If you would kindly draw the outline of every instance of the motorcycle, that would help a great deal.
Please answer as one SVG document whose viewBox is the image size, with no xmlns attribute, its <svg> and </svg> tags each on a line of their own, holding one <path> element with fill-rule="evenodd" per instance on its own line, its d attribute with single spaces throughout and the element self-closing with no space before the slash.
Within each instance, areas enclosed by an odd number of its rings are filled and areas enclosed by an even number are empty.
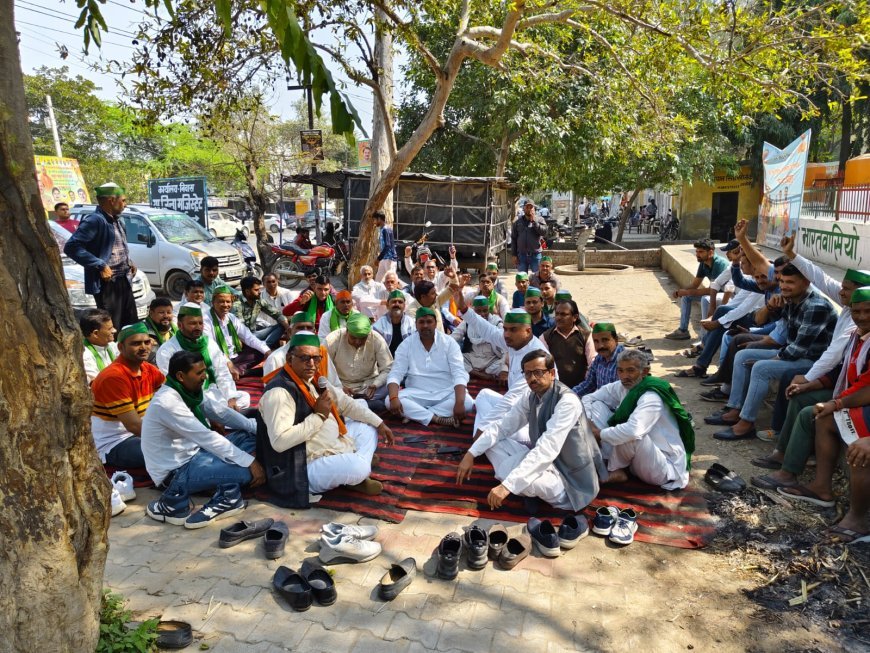
<svg viewBox="0 0 870 653">
<path fill-rule="evenodd" d="M 329 276 L 335 260 L 335 249 L 325 244 L 315 246 L 309 249 L 300 248 L 294 242 L 285 242 L 280 245 L 272 245 L 271 249 L 273 254 L 271 270 L 278 278 L 279 284 L 283 287 L 292 288 L 298 285 L 308 274 L 315 272 L 320 275 Z"/>
<path fill-rule="evenodd" d="M 679 238 L 680 228 L 680 223 L 679 218 L 675 215 L 673 215 L 662 228 L 660 235 L 660 240 L 664 241 L 668 240 L 675 241 Z"/>
<path fill-rule="evenodd" d="M 326 241 L 323 244 L 330 245 L 335 251 L 335 256 L 332 267 L 331 272 L 334 276 L 338 276 L 342 278 L 347 287 L 348 275 L 350 264 L 351 252 L 349 242 L 343 235 L 343 228 L 340 224 L 333 233 L 333 237 L 332 242 Z"/>
<path fill-rule="evenodd" d="M 248 244 L 247 239 L 242 229 L 237 229 L 234 238 L 230 243 L 238 252 L 245 264 L 245 276 L 254 276 L 260 279 L 263 277 L 263 269 L 257 262 L 256 254 L 253 248 Z"/>
</svg>

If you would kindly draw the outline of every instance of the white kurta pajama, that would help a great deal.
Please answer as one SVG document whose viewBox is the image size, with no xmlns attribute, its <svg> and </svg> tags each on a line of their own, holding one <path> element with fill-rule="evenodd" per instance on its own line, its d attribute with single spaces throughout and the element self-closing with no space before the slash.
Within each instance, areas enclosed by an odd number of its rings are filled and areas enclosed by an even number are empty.
<svg viewBox="0 0 870 653">
<path fill-rule="evenodd" d="M 228 367 L 228 361 L 216 343 L 209 336 L 208 341 L 208 351 L 216 379 L 216 383 L 208 387 L 205 392 L 216 405 L 224 405 L 228 411 L 228 400 L 235 399 L 238 411 L 250 408 L 250 397 L 249 393 L 237 390 L 236 386 Z M 168 375 L 169 362 L 173 354 L 183 349 L 174 335 L 170 340 L 161 345 L 157 352 L 155 363 L 164 375 Z M 225 416 L 224 419 L 230 419 Z"/>
<path fill-rule="evenodd" d="M 352 297 L 355 305 L 358 311 L 373 319 L 379 319 L 386 311 L 386 307 L 382 302 L 387 299 L 388 293 L 384 284 L 373 280 L 368 282 L 360 281 L 354 286 L 352 292 Z"/>
<path fill-rule="evenodd" d="M 405 386 L 399 392 L 399 397 L 406 418 L 428 425 L 434 416 L 451 417 L 455 403 L 455 385 L 467 386 L 469 378 L 459 347 L 453 339 L 437 330 L 431 350 L 426 350 L 416 332 L 403 341 L 396 351 L 395 358 L 387 382 Z M 464 411 L 468 412 L 474 407 L 474 402 L 466 391 Z"/>
<path fill-rule="evenodd" d="M 377 447 L 377 427 L 384 421 L 365 406 L 364 402 L 358 402 L 345 395 L 341 389 L 330 385 L 329 391 L 348 432 L 343 437 L 339 433 L 339 425 L 332 414 L 325 420 L 315 413 L 308 415 L 302 422 L 295 424 L 296 406 L 293 397 L 281 387 L 269 389 L 261 398 L 259 409 L 268 429 L 271 445 L 278 453 L 304 442 L 306 446 L 309 491 L 313 494 L 320 494 L 341 485 L 355 485 L 364 481 L 371 473 L 371 461 Z M 308 388 L 310 393 L 316 397 L 319 391 L 309 381 Z"/>
<path fill-rule="evenodd" d="M 601 449 L 609 472 L 627 468 L 642 481 L 669 490 L 684 488 L 690 479 L 686 463 L 686 454 L 675 417 L 655 392 L 649 391 L 642 395 L 628 421 L 613 427 L 607 426 L 607 421 L 628 393 L 620 381 L 615 381 L 582 398 L 583 409 L 588 419 L 601 429 Z"/>
<path fill-rule="evenodd" d="M 227 346 L 228 354 L 228 358 L 231 360 L 237 357 L 241 352 L 236 350 L 232 337 L 229 330 L 229 322 L 232 322 L 242 346 L 246 345 L 266 356 L 270 350 L 267 344 L 256 336 L 250 330 L 236 315 L 229 313 L 222 318 L 218 324 L 215 324 L 213 319 L 204 324 L 204 332 L 212 341 L 217 342 L 216 329 L 220 328 L 222 332 Z"/>
<path fill-rule="evenodd" d="M 466 334 L 471 344 L 471 350 L 463 353 L 466 371 L 476 370 L 488 374 L 496 375 L 507 369 L 504 363 L 505 350 L 495 347 L 486 339 L 468 334 L 468 323 L 464 321 L 449 335 L 462 347 Z M 487 319 L 498 328 L 502 328 L 503 320 L 497 315 L 490 315 Z"/>
<path fill-rule="evenodd" d="M 528 436 L 530 390 L 526 387 L 496 428 L 487 429 L 470 447 L 469 452 L 475 457 L 485 453 L 493 467 L 496 479 L 514 495 L 538 498 L 559 509 L 572 509 L 563 478 L 553 463 L 562 450 L 569 433 L 577 422 L 582 430 L 588 428 L 579 398 L 572 393 L 563 395 L 546 425 L 546 429 L 534 447 L 530 447 Z M 526 433 L 525 440 L 519 439 L 521 433 Z"/>
<path fill-rule="evenodd" d="M 508 372 L 508 392 L 502 395 L 492 390 L 485 388 L 480 391 L 475 399 L 476 415 L 473 433 L 476 433 L 496 425 L 525 392 L 528 388 L 522 372 L 521 360 L 528 352 L 540 349 L 547 351 L 547 346 L 543 341 L 534 336 L 525 346 L 518 350 L 509 348 L 504 338 L 503 329 L 495 326 L 469 308 L 463 315 L 464 320 L 468 323 L 469 335 L 488 341 L 495 347 L 506 352 Z M 528 429 L 521 429 L 522 441 L 528 441 Z"/>
</svg>

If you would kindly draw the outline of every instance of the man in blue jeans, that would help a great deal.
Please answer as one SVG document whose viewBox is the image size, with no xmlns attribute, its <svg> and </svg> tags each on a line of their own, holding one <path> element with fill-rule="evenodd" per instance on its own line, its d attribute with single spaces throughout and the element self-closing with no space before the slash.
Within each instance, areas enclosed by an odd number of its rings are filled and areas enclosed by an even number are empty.
<svg viewBox="0 0 870 653">
<path fill-rule="evenodd" d="M 265 471 L 252 455 L 256 447 L 256 421 L 233 411 L 217 410 L 202 392 L 208 372 L 202 355 L 196 352 L 178 351 L 171 357 L 165 383 L 152 399 L 142 423 L 142 450 L 148 472 L 157 487 L 165 487 L 164 495 L 148 504 L 146 512 L 152 519 L 190 528 L 199 528 L 242 511 L 247 506 L 241 495 L 241 485 L 258 486 L 265 482 Z M 217 490 L 212 498 L 198 511 L 193 513 L 189 494 L 213 489 Z M 218 417 L 229 432 L 225 436 L 211 429 L 207 419 L 217 421 Z"/>
<path fill-rule="evenodd" d="M 728 402 L 722 413 L 706 418 L 706 422 L 729 427 L 713 434 L 715 438 L 721 440 L 753 439 L 756 435 L 755 421 L 771 380 L 778 380 L 784 373 L 802 374 L 808 371 L 814 362 L 823 354 L 830 344 L 837 317 L 832 305 L 825 297 L 811 287 L 811 282 L 793 264 L 788 264 L 780 271 L 780 295 L 783 306 L 779 310 L 773 297 L 766 308 L 771 311 L 781 311 L 780 325 L 785 329 L 785 345 L 778 349 L 748 349 L 738 352 L 735 357 L 734 370 Z"/>
<path fill-rule="evenodd" d="M 541 256 L 541 246 L 540 242 L 546 233 L 547 228 L 545 221 L 535 216 L 535 204 L 529 199 L 523 207 L 523 217 L 514 222 L 511 233 L 511 249 L 518 272 L 527 272 L 538 273 Z"/>
<path fill-rule="evenodd" d="M 679 289 L 674 292 L 674 297 L 680 300 L 681 317 L 679 327 L 671 333 L 665 335 L 665 338 L 676 340 L 687 340 L 691 338 L 688 330 L 692 306 L 695 300 L 701 300 L 701 319 L 707 318 L 706 312 L 709 301 L 709 290 L 702 287 L 702 283 L 705 278 L 711 280 L 715 279 L 728 268 L 728 261 L 716 253 L 715 244 L 709 239 L 702 239 L 694 243 L 696 258 L 699 264 L 695 277 L 687 289 Z"/>
</svg>

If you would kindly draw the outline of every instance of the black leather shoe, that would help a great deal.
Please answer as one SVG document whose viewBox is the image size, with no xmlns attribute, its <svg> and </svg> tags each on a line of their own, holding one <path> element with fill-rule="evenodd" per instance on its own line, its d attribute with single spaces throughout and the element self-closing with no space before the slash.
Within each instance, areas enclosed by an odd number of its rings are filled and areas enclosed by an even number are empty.
<svg viewBox="0 0 870 653">
<path fill-rule="evenodd" d="M 254 522 L 246 521 L 241 521 L 234 524 L 221 530 L 219 538 L 219 544 L 220 548 L 228 548 L 247 540 L 262 536 L 274 523 L 274 519 L 268 518 Z"/>
<path fill-rule="evenodd" d="M 273 524 L 271 528 L 266 531 L 264 539 L 264 550 L 266 559 L 277 559 L 284 555 L 285 547 L 286 543 L 289 538 L 289 527 L 282 521 L 278 521 Z"/>
<path fill-rule="evenodd" d="M 275 588 L 287 601 L 292 608 L 297 611 L 305 611 L 309 609 L 313 601 L 312 587 L 301 575 L 292 569 L 281 565 L 276 571 L 272 581 Z"/>
<path fill-rule="evenodd" d="M 306 579 L 311 588 L 314 599 L 321 605 L 326 606 L 334 604 L 337 598 L 336 588 L 333 580 L 329 573 L 324 569 L 320 568 L 316 568 L 307 575 Z"/>
<path fill-rule="evenodd" d="M 508 532 L 502 524 L 495 524 L 489 528 L 488 539 L 489 543 L 488 550 L 488 555 L 490 559 L 497 560 L 510 538 Z"/>
<path fill-rule="evenodd" d="M 704 422 L 710 425 L 731 426 L 735 424 L 739 421 L 739 418 L 731 419 L 723 419 L 723 415 L 731 409 L 726 409 L 704 418 Z"/>
<path fill-rule="evenodd" d="M 713 434 L 714 439 L 727 441 L 753 439 L 756 437 L 756 430 L 753 428 L 744 434 L 739 435 L 734 433 L 733 427 L 729 427 L 729 428 L 718 431 Z"/>
<path fill-rule="evenodd" d="M 398 563 L 394 563 L 380 581 L 378 588 L 378 593 L 381 599 L 388 601 L 395 599 L 399 593 L 409 586 L 416 574 L 416 562 L 414 558 L 410 557 Z"/>
<path fill-rule="evenodd" d="M 459 564 L 462 551 L 462 541 L 460 537 L 457 533 L 453 532 L 444 537 L 438 547 L 438 562 L 436 571 L 436 575 L 440 578 L 447 580 L 452 580 L 457 577 L 459 569 Z"/>
<path fill-rule="evenodd" d="M 489 544 L 487 533 L 482 528 L 473 525 L 466 530 L 463 536 L 463 545 L 466 551 L 468 568 L 474 570 L 481 570 L 487 565 Z"/>
</svg>

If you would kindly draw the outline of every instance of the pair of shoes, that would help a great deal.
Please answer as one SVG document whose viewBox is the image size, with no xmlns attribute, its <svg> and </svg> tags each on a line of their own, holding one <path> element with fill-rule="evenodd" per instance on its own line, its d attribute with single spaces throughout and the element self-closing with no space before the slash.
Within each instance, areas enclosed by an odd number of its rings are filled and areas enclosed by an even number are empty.
<svg viewBox="0 0 870 653">
<path fill-rule="evenodd" d="M 719 387 L 716 387 L 709 391 L 700 393 L 701 400 L 709 402 L 727 402 L 729 398 L 729 395 L 721 391 Z"/>
<path fill-rule="evenodd" d="M 240 484 L 220 484 L 217 488 L 212 498 L 197 511 L 185 519 L 184 526 L 188 529 L 196 529 L 204 527 L 211 523 L 237 514 L 246 509 L 247 503 L 242 497 Z"/>
<path fill-rule="evenodd" d="M 705 474 L 705 481 L 713 488 L 722 492 L 727 492 L 734 493 L 742 491 L 746 488 L 746 483 L 739 475 L 718 463 L 714 463 Z"/>
<path fill-rule="evenodd" d="M 273 586 L 287 601 L 294 610 L 301 611 L 307 611 L 315 600 L 321 605 L 326 606 L 334 604 L 337 598 L 334 581 L 327 571 L 319 567 L 304 576 L 299 572 L 281 565 L 276 571 L 273 577 Z"/>
<path fill-rule="evenodd" d="M 541 520 L 533 517 L 528 521 L 526 529 L 534 544 L 542 555 L 546 557 L 560 557 L 562 548 L 573 549 L 581 539 L 588 535 L 589 530 L 588 523 L 582 515 L 573 515 L 564 519 L 557 532 L 550 520 Z"/>
<path fill-rule="evenodd" d="M 717 374 L 711 375 L 706 378 L 700 382 L 700 385 L 710 387 L 715 386 L 719 386 L 725 382 L 718 377 L 718 371 Z"/>
<path fill-rule="evenodd" d="M 391 601 L 397 597 L 399 593 L 409 586 L 416 574 L 416 561 L 412 556 L 397 563 L 392 564 L 389 570 L 383 576 L 378 586 L 378 594 L 380 598 L 386 601 Z"/>
<path fill-rule="evenodd" d="M 692 338 L 687 330 L 682 330 L 678 328 L 672 332 L 665 335 L 664 338 L 674 340 L 688 340 Z"/>
<path fill-rule="evenodd" d="M 126 503 L 122 499 L 118 489 L 113 487 L 111 494 L 111 516 L 113 517 L 118 515 L 122 513 L 126 508 Z"/>
<path fill-rule="evenodd" d="M 290 533 L 288 525 L 282 521 L 275 522 L 272 518 L 268 518 L 254 522 L 243 521 L 221 530 L 219 541 L 220 548 L 229 548 L 249 539 L 264 537 L 264 554 L 267 559 L 277 559 L 284 555 L 285 548 Z"/>
<path fill-rule="evenodd" d="M 136 494 L 133 483 L 132 477 L 125 471 L 117 471 L 112 475 L 111 480 L 113 487 L 117 491 L 122 502 L 128 502 L 132 501 L 136 498 Z"/>
<path fill-rule="evenodd" d="M 713 438 L 719 440 L 728 441 L 752 439 L 756 438 L 756 430 L 752 428 L 744 434 L 738 434 L 733 431 L 733 424 L 725 429 L 718 431 L 713 434 Z"/>
<path fill-rule="evenodd" d="M 611 542 L 622 545 L 632 544 L 637 528 L 637 514 L 633 509 L 629 508 L 621 510 L 614 506 L 602 506 L 597 509 L 593 523 L 592 532 L 604 537 L 608 537 Z"/>
<path fill-rule="evenodd" d="M 373 526 L 346 525 L 332 522 L 321 527 L 320 549 L 319 556 L 320 561 L 326 564 L 357 563 L 372 560 L 381 554 L 382 548 L 380 544 L 371 540 L 377 535 L 378 529 Z"/>
<path fill-rule="evenodd" d="M 726 419 L 722 417 L 733 409 L 726 406 L 719 411 L 704 418 L 704 422 L 710 425 L 731 426 L 735 424 L 739 421 L 739 418 L 730 418 Z"/>
</svg>

